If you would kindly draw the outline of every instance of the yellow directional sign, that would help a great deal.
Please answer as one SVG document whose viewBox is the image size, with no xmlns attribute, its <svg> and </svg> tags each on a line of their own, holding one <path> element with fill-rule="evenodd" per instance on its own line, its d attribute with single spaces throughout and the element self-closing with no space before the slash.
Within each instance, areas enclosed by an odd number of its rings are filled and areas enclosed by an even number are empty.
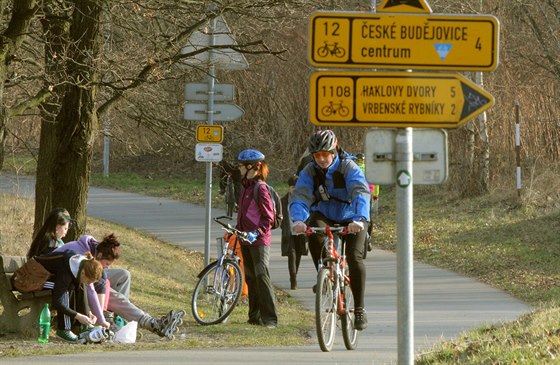
<svg viewBox="0 0 560 365">
<path fill-rule="evenodd" d="M 334 125 L 343 126 L 412 127 L 443 128 L 456 128 L 475 116 L 491 107 L 494 103 L 494 97 L 460 74 L 387 72 L 317 72 L 312 75 L 310 85 L 310 119 L 313 124 L 321 126 Z"/>
<path fill-rule="evenodd" d="M 386 13 L 330 12 L 318 12 L 313 14 L 310 20 L 310 36 L 309 55 L 310 63 L 317 67 L 367 68 L 416 69 L 490 71 L 498 66 L 499 19 L 489 15 L 398 14 Z"/>
<path fill-rule="evenodd" d="M 378 12 L 396 12 L 419 13 L 432 13 L 431 9 L 427 2 L 423 0 L 384 0 L 378 8 Z"/>
<path fill-rule="evenodd" d="M 221 143 L 223 140 L 223 126 L 217 125 L 198 125 L 196 131 L 196 138 L 197 142 L 208 142 Z"/>
</svg>

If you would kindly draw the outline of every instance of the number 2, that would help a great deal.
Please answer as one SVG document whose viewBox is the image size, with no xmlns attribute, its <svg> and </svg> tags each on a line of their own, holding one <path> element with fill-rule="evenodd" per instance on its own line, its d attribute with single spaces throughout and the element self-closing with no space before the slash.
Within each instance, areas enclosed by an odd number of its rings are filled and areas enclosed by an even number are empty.
<svg viewBox="0 0 560 365">
<path fill-rule="evenodd" d="M 331 28 L 332 30 L 329 35 L 329 24 L 330 23 L 326 22 L 324 24 L 325 32 L 325 36 L 330 36 L 328 35 L 334 36 L 338 36 L 340 35 L 339 32 L 340 24 L 337 22 L 333 22 Z"/>
</svg>

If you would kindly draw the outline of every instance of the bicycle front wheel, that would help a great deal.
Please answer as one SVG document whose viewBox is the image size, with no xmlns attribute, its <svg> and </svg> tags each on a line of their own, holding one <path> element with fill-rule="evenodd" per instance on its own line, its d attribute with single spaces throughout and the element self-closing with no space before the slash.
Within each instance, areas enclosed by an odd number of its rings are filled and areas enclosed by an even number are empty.
<svg viewBox="0 0 560 365">
<path fill-rule="evenodd" d="M 354 327 L 354 299 L 350 285 L 350 283 L 345 281 L 342 290 L 343 298 L 344 312 L 341 316 L 341 321 L 342 333 L 344 341 L 345 346 L 348 350 L 352 350 L 356 349 L 358 340 L 358 331 Z"/>
<path fill-rule="evenodd" d="M 333 290 L 334 283 L 330 277 L 330 270 L 327 268 L 322 268 L 318 273 L 316 292 L 316 303 L 315 307 L 316 321 L 316 329 L 318 340 L 320 347 L 323 352 L 329 352 L 332 348 L 334 342 L 336 326 L 336 302 Z"/>
<path fill-rule="evenodd" d="M 192 301 L 192 312 L 193 316 L 197 322 L 203 325 L 209 325 L 221 323 L 230 315 L 238 302 L 240 297 L 243 283 L 243 276 L 239 265 L 235 261 L 225 260 L 220 266 L 218 261 L 206 267 L 200 275 L 200 278 L 194 289 Z"/>
</svg>

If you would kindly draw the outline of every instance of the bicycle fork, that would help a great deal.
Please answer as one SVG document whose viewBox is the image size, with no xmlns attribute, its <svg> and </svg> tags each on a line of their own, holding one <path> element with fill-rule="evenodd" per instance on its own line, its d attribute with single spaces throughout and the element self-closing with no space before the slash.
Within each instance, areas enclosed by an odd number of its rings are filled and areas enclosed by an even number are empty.
<svg viewBox="0 0 560 365">
<path fill-rule="evenodd" d="M 340 271 L 340 266 L 337 266 L 337 278 L 336 293 L 335 293 L 337 300 L 337 315 L 342 316 L 346 315 L 347 311 L 346 304 L 344 298 L 344 274 L 343 276 L 341 269 Z"/>
</svg>

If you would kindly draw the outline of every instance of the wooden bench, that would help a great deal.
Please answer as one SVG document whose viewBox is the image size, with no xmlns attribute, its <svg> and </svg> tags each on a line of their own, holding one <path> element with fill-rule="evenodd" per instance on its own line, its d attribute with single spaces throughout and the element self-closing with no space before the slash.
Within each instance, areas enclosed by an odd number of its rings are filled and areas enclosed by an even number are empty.
<svg viewBox="0 0 560 365">
<path fill-rule="evenodd" d="M 0 333 L 18 333 L 27 336 L 34 336 L 38 334 L 38 322 L 40 313 L 45 303 L 51 304 L 51 290 L 46 290 L 30 293 L 21 293 L 13 289 L 11 283 L 11 278 L 16 269 L 23 265 L 26 261 L 26 256 L 0 256 L 0 267 L 3 271 L 0 275 L 0 303 L 2 307 L 0 317 Z"/>
</svg>

